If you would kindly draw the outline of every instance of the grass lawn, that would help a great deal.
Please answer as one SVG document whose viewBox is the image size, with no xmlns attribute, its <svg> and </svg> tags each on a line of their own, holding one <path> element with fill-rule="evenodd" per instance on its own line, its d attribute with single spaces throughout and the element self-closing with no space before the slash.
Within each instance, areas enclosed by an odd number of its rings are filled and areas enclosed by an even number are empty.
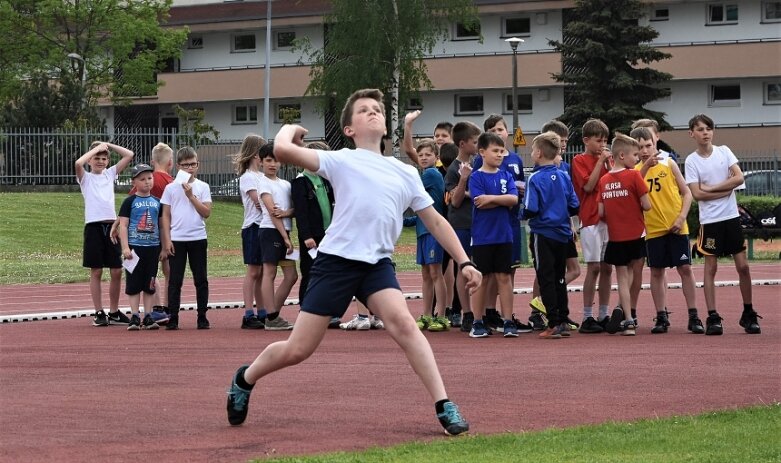
<svg viewBox="0 0 781 463">
<path fill-rule="evenodd" d="M 0 193 L 0 284 L 63 283 L 88 281 L 88 272 L 81 265 L 84 208 L 81 193 Z M 241 254 L 241 236 L 240 232 L 243 216 L 243 209 L 240 203 L 218 201 L 213 204 L 212 216 L 207 220 L 207 228 L 209 247 L 209 276 L 244 276 L 245 269 Z M 399 242 L 401 252 L 395 257 L 400 271 L 415 270 L 415 241 L 414 228 L 405 228 Z M 118 210 L 124 196 L 118 193 L 116 197 Z M 294 229 L 294 243 L 297 243 Z"/>
<path fill-rule="evenodd" d="M 303 457 L 256 460 L 264 462 L 338 463 L 357 462 L 440 463 L 477 462 L 507 462 L 562 463 L 566 462 L 667 463 L 694 463 L 739 462 L 768 463 L 781 461 L 781 406 L 776 405 L 702 414 L 704 415 L 644 420 L 627 423 L 613 423 L 564 429 L 553 429 L 537 432 L 439 439 L 429 443 L 410 443 L 388 448 L 377 448 L 355 453 L 339 453 Z"/>
</svg>

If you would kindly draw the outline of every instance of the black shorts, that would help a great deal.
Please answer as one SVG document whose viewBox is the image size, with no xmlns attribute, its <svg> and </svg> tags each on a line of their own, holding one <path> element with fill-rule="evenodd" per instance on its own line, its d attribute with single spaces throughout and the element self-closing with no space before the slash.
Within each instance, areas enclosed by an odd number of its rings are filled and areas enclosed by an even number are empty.
<svg viewBox="0 0 781 463">
<path fill-rule="evenodd" d="M 501 243 L 503 244 L 472 245 L 472 258 L 478 270 L 484 275 L 492 273 L 511 273 L 512 269 L 512 243 Z"/>
<path fill-rule="evenodd" d="M 670 233 L 665 235 L 648 239 L 646 241 L 647 261 L 650 268 L 672 268 L 691 264 L 691 249 L 689 239 L 687 235 L 682 235 Z"/>
<path fill-rule="evenodd" d="M 332 317 L 342 317 L 354 296 L 366 306 L 370 295 L 385 289 L 392 288 L 401 291 L 396 275 L 394 263 L 387 257 L 374 264 L 347 259 L 341 257 L 318 252 L 310 271 L 310 278 L 301 308 L 303 312 Z"/>
<path fill-rule="evenodd" d="M 260 235 L 261 262 L 265 264 L 278 264 L 280 261 L 285 260 L 287 253 L 287 249 L 284 243 L 284 240 L 278 230 L 274 228 L 260 228 Z"/>
<path fill-rule="evenodd" d="M 130 295 L 134 295 L 142 292 L 153 295 L 156 291 L 156 279 L 158 268 L 158 263 L 161 249 L 160 246 L 131 246 L 140 259 L 132 274 L 125 270 L 126 275 L 125 294 Z"/>
<path fill-rule="evenodd" d="M 608 241 L 605 253 L 604 262 L 611 265 L 618 266 L 626 266 L 633 260 L 644 258 L 646 253 L 645 241 L 643 237 L 635 240 L 625 241 L 620 242 Z"/>
<path fill-rule="evenodd" d="M 257 224 L 253 224 L 248 227 L 241 230 L 242 241 L 243 259 L 245 265 L 253 265 L 260 266 L 262 263 L 260 228 Z"/>
<path fill-rule="evenodd" d="M 90 268 L 122 268 L 121 249 L 119 242 L 115 244 L 111 242 L 110 235 L 110 231 L 112 226 L 112 222 L 95 222 L 85 224 L 83 238 L 83 267 Z"/>
<path fill-rule="evenodd" d="M 714 256 L 718 257 L 729 256 L 745 251 L 745 240 L 740 223 L 740 218 L 729 219 L 729 220 L 701 225 L 697 242 L 697 248 L 700 253 L 706 256 Z"/>
<path fill-rule="evenodd" d="M 567 246 L 566 258 L 568 259 L 573 258 L 578 258 L 578 253 L 576 244 L 574 238 L 570 238 L 566 246 Z"/>
</svg>

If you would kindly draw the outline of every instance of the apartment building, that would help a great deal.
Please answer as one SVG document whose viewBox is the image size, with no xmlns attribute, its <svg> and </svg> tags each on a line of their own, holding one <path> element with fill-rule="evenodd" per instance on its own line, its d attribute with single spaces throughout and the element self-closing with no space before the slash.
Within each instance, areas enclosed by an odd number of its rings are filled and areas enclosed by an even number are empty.
<svg viewBox="0 0 781 463">
<path fill-rule="evenodd" d="M 308 128 L 312 138 L 326 138 L 324 118 L 316 112 L 314 99 L 303 96 L 309 80 L 310 66 L 290 48 L 294 38 L 307 37 L 315 47 L 324 42 L 323 16 L 331 6 L 328 0 L 280 0 L 272 2 L 272 15 L 269 22 L 266 1 L 175 0 L 168 26 L 188 26 L 191 31 L 179 61 L 157 77 L 163 84 L 156 95 L 138 99 L 130 108 L 103 107 L 104 116 L 115 127 L 132 123 L 156 127 L 178 127 L 173 105 L 205 109 L 206 121 L 219 130 L 221 139 L 240 139 L 249 131 L 272 137 L 281 125 L 286 110 L 299 110 L 301 124 Z M 719 130 L 718 142 L 730 145 L 738 153 L 769 153 L 781 147 L 781 2 L 760 0 L 704 1 L 659 0 L 648 3 L 646 16 L 640 21 L 660 31 L 654 45 L 673 56 L 652 66 L 672 74 L 671 96 L 648 107 L 665 113 L 674 130 L 663 137 L 682 153 L 691 148 L 686 128 L 689 117 L 701 111 L 713 116 Z M 562 40 L 562 25 L 572 17 L 572 0 L 476 0 L 483 39 L 454 23 L 449 37 L 436 46 L 426 61 L 433 89 L 422 93 L 419 100 L 402 102 L 403 109 L 425 109 L 415 128 L 426 136 L 439 120 L 482 122 L 490 113 L 502 113 L 511 122 L 512 51 L 504 39 L 515 36 L 525 40 L 518 48 L 518 93 L 519 123 L 526 134 L 535 134 L 543 123 L 560 115 L 565 108 L 563 86 L 552 79 L 550 74 L 561 70 L 561 56 L 548 45 L 548 39 Z M 270 75 L 269 133 L 263 134 L 264 84 L 267 71 Z M 271 22 L 271 46 L 266 69 L 266 33 Z"/>
</svg>

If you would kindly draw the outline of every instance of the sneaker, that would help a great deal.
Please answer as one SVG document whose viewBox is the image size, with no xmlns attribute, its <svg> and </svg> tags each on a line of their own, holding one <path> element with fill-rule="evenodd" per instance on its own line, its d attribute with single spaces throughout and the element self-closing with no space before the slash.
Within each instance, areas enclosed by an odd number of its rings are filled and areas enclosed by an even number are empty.
<svg viewBox="0 0 781 463">
<path fill-rule="evenodd" d="M 529 322 L 532 327 L 533 331 L 542 331 L 546 329 L 547 325 L 547 321 L 546 316 L 542 313 L 537 311 L 533 311 L 529 318 Z"/>
<path fill-rule="evenodd" d="M 130 323 L 131 319 L 127 317 L 127 315 L 121 311 L 117 310 L 116 312 L 109 312 L 108 319 L 109 323 L 122 324 L 126 325 Z"/>
<path fill-rule="evenodd" d="M 204 315 L 198 315 L 197 320 L 197 324 L 196 326 L 198 330 L 205 330 L 210 329 L 210 323 L 206 316 Z"/>
<path fill-rule="evenodd" d="M 603 331 L 606 331 L 607 326 L 610 322 L 610 316 L 606 316 L 603 318 L 598 320 L 597 323 L 602 327 Z"/>
<path fill-rule="evenodd" d="M 751 310 L 749 313 L 744 311 L 739 322 L 740 326 L 744 328 L 745 332 L 749 334 L 761 334 L 761 329 L 758 323 L 758 319 L 763 319 L 755 311 Z"/>
<path fill-rule="evenodd" d="M 485 326 L 483 320 L 479 320 L 472 323 L 472 328 L 469 333 L 469 337 L 476 338 L 481 338 L 489 336 L 489 332 Z"/>
<path fill-rule="evenodd" d="M 687 329 L 693 334 L 701 334 L 705 333 L 705 329 L 704 329 L 702 321 L 696 316 L 689 318 Z"/>
<path fill-rule="evenodd" d="M 670 325 L 667 311 L 657 313 L 657 317 L 653 320 L 655 320 L 655 326 L 651 330 L 651 334 L 657 334 L 666 333 Z"/>
<path fill-rule="evenodd" d="M 722 319 L 717 312 L 712 312 L 714 313 L 709 314 L 706 320 L 706 328 L 705 335 L 723 335 Z"/>
<path fill-rule="evenodd" d="M 613 311 L 607 324 L 605 328 L 605 331 L 610 334 L 614 334 L 620 330 L 621 326 L 621 322 L 624 321 L 624 314 L 622 308 L 618 305 Z"/>
<path fill-rule="evenodd" d="M 586 317 L 578 330 L 580 334 L 581 333 L 586 334 L 591 334 L 602 333 L 604 330 L 602 326 L 592 317 Z"/>
<path fill-rule="evenodd" d="M 93 326 L 109 326 L 110 322 L 107 316 L 103 310 L 100 310 L 95 312 L 93 316 L 94 320 L 93 321 Z"/>
<path fill-rule="evenodd" d="M 264 323 L 254 315 L 253 315 L 249 317 L 246 316 L 242 317 L 241 329 L 264 329 Z"/>
<path fill-rule="evenodd" d="M 462 317 L 462 322 L 460 327 L 460 331 L 469 333 L 472 329 L 474 321 L 474 316 L 472 312 L 465 312 Z"/>
<path fill-rule="evenodd" d="M 426 330 L 433 320 L 433 317 L 428 315 L 421 315 L 416 321 L 417 326 L 421 331 Z"/>
<path fill-rule="evenodd" d="M 532 310 L 535 311 L 539 312 L 543 314 L 547 314 L 547 310 L 540 297 L 539 296 L 533 298 L 529 301 L 529 305 Z"/>
<path fill-rule="evenodd" d="M 453 436 L 469 431 L 469 425 L 463 417 L 462 417 L 456 404 L 450 401 L 444 402 L 444 408 L 443 412 L 437 414 L 437 418 L 444 429 L 446 434 Z"/>
<path fill-rule="evenodd" d="M 251 390 L 247 390 L 240 388 L 237 384 L 237 379 L 248 367 L 248 365 L 244 365 L 237 370 L 234 376 L 230 387 L 227 392 L 228 396 L 227 405 L 227 410 L 228 420 L 231 425 L 236 426 L 240 425 L 245 421 L 248 411 L 248 406 Z"/>
<path fill-rule="evenodd" d="M 502 332 L 504 325 L 504 321 L 501 317 L 496 310 L 486 311 L 486 315 L 482 318 L 487 329 Z"/>
<path fill-rule="evenodd" d="M 581 325 L 574 321 L 569 318 L 567 318 L 566 322 L 571 330 L 574 331 L 574 330 L 578 330 L 580 326 Z"/>
<path fill-rule="evenodd" d="M 433 332 L 437 332 L 448 331 L 450 328 L 450 322 L 445 317 L 435 316 L 431 319 L 430 323 L 426 330 Z"/>
<path fill-rule="evenodd" d="M 357 331 L 370 330 L 371 328 L 371 322 L 369 317 L 362 317 L 358 315 L 354 315 L 354 317 L 350 321 L 340 324 L 340 328 L 344 330 L 359 330 Z"/>
<path fill-rule="evenodd" d="M 446 318 L 449 320 L 451 327 L 460 327 L 462 321 L 460 312 L 456 312 L 451 308 L 446 308 L 445 313 Z"/>
<path fill-rule="evenodd" d="M 512 321 L 515 325 L 517 333 L 528 333 L 533 331 L 533 326 L 529 324 L 526 324 L 522 322 L 518 319 L 516 318 L 515 314 L 512 314 L 512 318 L 511 319 Z"/>
<path fill-rule="evenodd" d="M 538 335 L 540 339 L 559 339 L 562 337 L 560 333 L 557 329 L 548 327 L 544 330 Z"/>
<path fill-rule="evenodd" d="M 518 330 L 516 324 L 514 320 L 505 320 L 503 327 L 503 337 L 518 337 Z"/>
<path fill-rule="evenodd" d="M 165 307 L 161 306 L 155 306 L 152 311 L 150 315 L 151 315 L 153 321 L 159 325 L 166 324 L 169 320 L 169 315 L 165 311 Z"/>
<path fill-rule="evenodd" d="M 571 335 L 571 331 L 570 327 L 568 323 L 564 322 L 554 327 L 554 334 L 559 334 L 561 338 L 562 337 L 570 337 Z"/>
<path fill-rule="evenodd" d="M 129 331 L 136 331 L 140 330 L 140 327 L 141 321 L 138 315 L 137 314 L 133 314 L 131 318 L 127 327 L 128 332 Z"/>
<path fill-rule="evenodd" d="M 168 330 L 179 330 L 178 320 L 178 316 L 174 317 L 171 317 L 166 325 L 165 329 Z"/>
<path fill-rule="evenodd" d="M 621 327 L 620 331 L 622 336 L 636 336 L 636 326 L 633 320 L 626 320 L 621 323 Z"/>
<path fill-rule="evenodd" d="M 332 316 L 329 322 L 328 329 L 339 329 L 341 324 L 341 319 L 338 317 L 333 317 Z"/>
<path fill-rule="evenodd" d="M 147 313 L 144 317 L 142 325 L 143 329 L 148 330 L 155 330 L 159 329 L 159 325 L 155 322 L 152 315 Z"/>
<path fill-rule="evenodd" d="M 384 329 L 384 324 L 382 320 L 376 316 L 372 315 L 370 318 L 370 328 L 375 330 Z"/>
<path fill-rule="evenodd" d="M 284 331 L 293 329 L 294 325 L 280 316 L 276 316 L 278 317 L 273 320 L 267 318 L 265 322 L 265 330 L 274 331 Z"/>
</svg>

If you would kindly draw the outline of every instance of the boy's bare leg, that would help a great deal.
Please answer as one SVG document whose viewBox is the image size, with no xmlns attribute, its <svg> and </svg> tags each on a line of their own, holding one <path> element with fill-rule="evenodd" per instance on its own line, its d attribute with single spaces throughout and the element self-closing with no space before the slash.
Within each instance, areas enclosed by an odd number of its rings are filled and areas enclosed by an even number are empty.
<svg viewBox="0 0 781 463">
<path fill-rule="evenodd" d="M 471 304 L 475 322 L 482 321 L 483 317 L 485 314 L 485 303 L 487 290 L 486 289 L 486 284 L 482 284 L 472 293 L 470 303 Z M 486 282 L 493 274 L 488 274 L 483 276 L 483 282 Z"/>
<path fill-rule="evenodd" d="M 506 321 L 512 319 L 513 307 L 513 292 L 511 274 L 507 273 L 495 273 L 494 276 L 500 301 L 502 318 Z"/>
<path fill-rule="evenodd" d="M 255 300 L 262 305 L 262 301 L 259 297 L 256 299 L 259 294 L 262 298 L 262 291 L 258 291 L 260 287 L 259 280 L 262 274 L 262 267 L 257 265 L 247 265 L 246 272 L 242 284 L 242 291 L 245 309 L 249 310 L 253 308 Z"/>
<path fill-rule="evenodd" d="M 433 281 L 431 277 L 430 269 L 428 264 L 426 264 L 421 266 L 421 288 L 423 303 L 423 311 L 422 315 L 432 315 L 432 306 L 434 298 L 434 290 Z"/>
<path fill-rule="evenodd" d="M 631 276 L 630 295 L 630 308 L 636 309 L 642 284 L 642 273 L 644 265 L 644 259 L 636 259 L 630 262 L 629 267 Z"/>
<path fill-rule="evenodd" d="M 693 273 L 690 265 L 683 265 L 676 268 L 680 276 L 682 284 L 682 289 L 687 306 L 687 308 L 696 308 L 696 286 Z M 665 279 L 665 290 L 667 288 Z"/>
<path fill-rule="evenodd" d="M 140 302 L 141 294 L 136 294 L 132 295 L 128 295 L 129 304 L 132 314 L 139 314 L 139 306 Z"/>
<path fill-rule="evenodd" d="M 121 286 L 122 268 L 111 268 L 110 271 L 109 296 L 110 300 L 110 311 L 115 312 L 118 310 L 120 293 Z"/>
<path fill-rule="evenodd" d="M 715 277 L 718 267 L 717 256 L 704 256 L 704 270 L 703 285 L 706 307 L 708 311 L 716 311 L 715 292 Z"/>
<path fill-rule="evenodd" d="M 150 314 L 153 310 L 154 302 L 154 294 L 149 294 L 145 292 L 143 292 L 144 313 L 146 314 Z"/>
<path fill-rule="evenodd" d="M 536 298 L 540 296 L 540 290 L 538 281 L 536 275 L 533 282 L 532 293 L 532 298 Z M 593 293 L 592 295 L 592 301 L 593 299 Z M 585 293 L 585 289 L 584 287 L 584 291 Z"/>
<path fill-rule="evenodd" d="M 630 289 L 632 278 L 629 266 L 616 266 L 616 277 L 618 285 L 619 301 L 624 313 L 624 319 L 626 320 L 632 318 L 629 312 L 630 296 Z"/>
<path fill-rule="evenodd" d="M 262 295 L 262 306 L 270 313 L 276 312 L 275 305 L 275 292 L 274 283 L 277 272 L 277 265 L 272 263 L 264 263 L 262 266 L 261 287 Z"/>
<path fill-rule="evenodd" d="M 593 307 L 597 280 L 600 276 L 601 263 L 597 262 L 589 262 L 587 264 L 586 273 L 583 285 L 583 307 Z"/>
<path fill-rule="evenodd" d="M 445 269 L 443 277 L 444 278 L 445 292 L 444 302 L 446 307 L 453 307 L 455 279 L 456 280 L 454 268 L 454 262 L 451 258 L 448 263 Z"/>
<path fill-rule="evenodd" d="M 459 269 L 456 278 L 456 288 L 458 295 L 462 308 L 462 313 L 472 312 L 472 306 L 469 294 L 466 288 L 466 281 Z M 475 320 L 478 320 L 478 318 L 475 314 Z M 485 285 L 481 285 L 482 288 Z"/>
<path fill-rule="evenodd" d="M 576 279 L 581 275 L 581 271 L 579 262 L 577 257 L 573 258 L 566 258 L 566 264 L 565 283 L 567 285 Z M 535 276 L 535 286 L 537 286 L 537 292 L 539 293 L 538 285 Z"/>
<path fill-rule="evenodd" d="M 484 302 L 480 308 L 483 312 L 483 315 L 485 315 L 485 309 L 489 307 L 496 309 L 497 307 L 497 300 L 499 295 L 498 291 L 498 287 L 496 278 L 496 274 L 489 274 L 484 277 L 482 286 L 485 286 L 484 297 Z"/>
<path fill-rule="evenodd" d="M 435 309 L 437 314 L 440 316 L 445 316 L 445 301 L 446 297 L 445 280 L 442 272 L 442 268 L 441 264 L 429 264 L 429 270 L 433 284 L 434 293 L 436 297 L 436 305 Z"/>
<path fill-rule="evenodd" d="M 102 310 L 102 281 L 101 283 L 103 268 L 90 268 L 90 294 L 92 299 L 93 305 L 96 311 Z"/>
<path fill-rule="evenodd" d="M 274 307 L 275 311 L 279 312 L 284 304 L 291 291 L 293 286 L 298 279 L 297 271 L 295 265 L 287 265 L 282 267 L 283 279 L 279 286 L 274 293 Z"/>
<path fill-rule="evenodd" d="M 267 346 L 244 373 L 244 378 L 247 383 L 254 384 L 263 377 L 277 370 L 300 363 L 311 356 L 321 342 L 326 332 L 330 320 L 330 316 L 322 316 L 300 311 L 293 329 L 288 339 L 284 341 L 278 341 Z"/>
<path fill-rule="evenodd" d="M 733 255 L 733 258 L 737 272 L 738 272 L 740 289 L 743 302 L 743 304 L 752 304 L 752 285 L 749 265 L 748 262 L 746 252 L 744 251 Z"/>
<path fill-rule="evenodd" d="M 402 348 L 411 366 L 423 383 L 425 388 L 435 402 L 446 399 L 447 394 L 431 348 L 426 338 L 419 329 L 408 309 L 403 294 L 398 290 L 389 288 L 376 292 L 369 297 L 367 302 L 371 311 L 380 316 L 385 324 L 385 328 L 397 344 Z"/>
<path fill-rule="evenodd" d="M 602 262 L 599 265 L 599 276 L 598 281 L 599 287 L 598 292 L 599 306 L 610 306 L 610 298 L 612 278 L 612 265 Z"/>
<path fill-rule="evenodd" d="M 651 268 L 651 278 L 650 283 L 653 302 L 657 313 L 665 310 L 666 304 L 666 292 L 667 288 L 665 284 L 665 280 L 666 268 Z M 683 275 L 681 275 L 682 280 L 683 282 Z M 684 288 L 684 295 L 686 291 Z"/>
</svg>

